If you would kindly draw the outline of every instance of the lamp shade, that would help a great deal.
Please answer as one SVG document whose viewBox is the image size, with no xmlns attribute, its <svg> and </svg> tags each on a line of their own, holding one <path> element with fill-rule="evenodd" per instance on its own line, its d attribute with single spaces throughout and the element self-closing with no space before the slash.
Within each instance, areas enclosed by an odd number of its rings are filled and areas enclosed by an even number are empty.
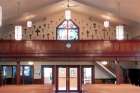
<svg viewBox="0 0 140 93">
<path fill-rule="evenodd" d="M 0 28 L 2 25 L 2 7 L 0 5 Z"/>
<path fill-rule="evenodd" d="M 119 40 L 123 40 L 124 38 L 124 26 L 123 25 L 120 25 L 116 26 L 116 39 Z"/>
<path fill-rule="evenodd" d="M 70 20 L 71 18 L 71 10 L 70 9 L 66 9 L 65 12 L 65 18 L 66 20 Z"/>
<path fill-rule="evenodd" d="M 32 21 L 28 20 L 30 21 L 27 21 L 27 27 L 30 27 L 28 28 L 32 27 Z"/>
<path fill-rule="evenodd" d="M 107 28 L 108 28 L 110 24 L 109 21 L 105 20 L 107 21 L 104 21 L 104 27 Z"/>
<path fill-rule="evenodd" d="M 18 25 L 16 26 L 15 27 L 15 40 L 22 40 L 22 26 Z"/>
</svg>

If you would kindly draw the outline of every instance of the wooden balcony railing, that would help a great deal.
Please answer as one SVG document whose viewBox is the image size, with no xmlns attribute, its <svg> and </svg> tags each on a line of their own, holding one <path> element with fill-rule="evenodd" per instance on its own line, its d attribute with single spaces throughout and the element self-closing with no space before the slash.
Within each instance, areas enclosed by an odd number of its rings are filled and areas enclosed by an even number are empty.
<svg viewBox="0 0 140 93">
<path fill-rule="evenodd" d="M 136 57 L 140 56 L 140 41 L 133 40 L 119 41 L 105 41 L 99 40 L 91 41 L 87 40 L 79 41 L 75 41 L 71 42 L 71 45 L 73 45 L 69 48 L 66 47 L 67 41 L 45 41 L 47 40 L 41 41 L 18 41 L 2 40 L 4 41 L 0 41 L 0 57 L 57 57 L 66 57 L 64 56 L 71 57 L 84 57 L 88 56 L 93 57 L 130 57 Z"/>
</svg>

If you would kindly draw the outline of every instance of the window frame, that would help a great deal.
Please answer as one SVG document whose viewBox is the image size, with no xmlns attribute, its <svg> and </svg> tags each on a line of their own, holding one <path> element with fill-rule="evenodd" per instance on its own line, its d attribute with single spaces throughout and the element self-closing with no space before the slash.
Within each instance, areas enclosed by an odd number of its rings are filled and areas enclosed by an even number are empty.
<svg viewBox="0 0 140 93">
<path fill-rule="evenodd" d="M 78 25 L 72 20 L 68 20 L 64 19 L 56 28 L 56 40 L 67 41 L 78 41 L 80 38 L 80 30 Z M 58 29 L 77 29 L 78 33 L 78 39 L 76 40 L 69 40 L 68 37 L 68 32 L 67 35 L 67 40 L 64 40 L 58 39 Z M 59 28 L 66 20 L 67 22 L 70 21 L 77 27 L 75 28 Z"/>
</svg>

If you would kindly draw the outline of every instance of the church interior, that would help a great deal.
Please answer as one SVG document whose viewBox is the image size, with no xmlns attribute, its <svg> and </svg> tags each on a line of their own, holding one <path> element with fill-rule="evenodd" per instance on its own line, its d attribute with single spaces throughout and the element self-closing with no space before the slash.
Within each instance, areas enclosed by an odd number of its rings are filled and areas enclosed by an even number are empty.
<svg viewBox="0 0 140 93">
<path fill-rule="evenodd" d="M 139 93 L 140 89 L 140 39 L 140 12 L 138 11 L 140 2 L 139 0 L 0 0 L 0 93 Z"/>
</svg>

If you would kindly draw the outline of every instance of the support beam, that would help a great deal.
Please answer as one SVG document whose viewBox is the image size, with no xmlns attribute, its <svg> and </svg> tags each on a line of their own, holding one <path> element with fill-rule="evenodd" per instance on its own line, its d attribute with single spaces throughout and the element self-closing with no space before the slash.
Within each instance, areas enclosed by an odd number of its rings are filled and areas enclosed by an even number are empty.
<svg viewBox="0 0 140 93">
<path fill-rule="evenodd" d="M 123 84 L 124 82 L 123 77 L 123 73 L 120 65 L 118 61 L 115 61 L 115 67 L 116 79 L 116 84 Z"/>
<path fill-rule="evenodd" d="M 21 61 L 17 60 L 16 73 L 16 84 L 19 85 L 20 83 L 20 62 Z"/>
<path fill-rule="evenodd" d="M 2 66 L 0 66 L 0 87 L 2 84 Z"/>
</svg>

